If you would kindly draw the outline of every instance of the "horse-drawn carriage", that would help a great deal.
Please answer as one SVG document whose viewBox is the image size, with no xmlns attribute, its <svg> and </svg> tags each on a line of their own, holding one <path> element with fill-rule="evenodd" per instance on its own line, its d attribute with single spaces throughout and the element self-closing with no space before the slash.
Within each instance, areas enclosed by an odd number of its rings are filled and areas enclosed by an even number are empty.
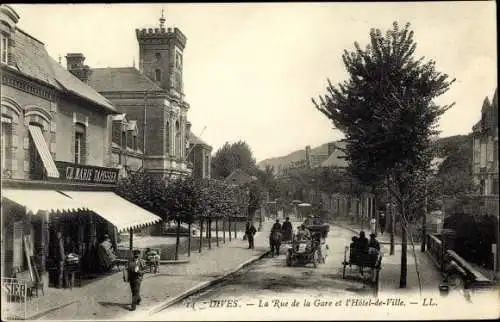
<svg viewBox="0 0 500 322">
<path fill-rule="evenodd" d="M 381 267 L 382 258 L 383 254 L 379 251 L 373 251 L 369 248 L 359 248 L 350 246 L 346 246 L 344 252 L 343 271 L 342 276 L 344 280 L 346 273 L 346 269 L 348 265 L 351 271 L 353 265 L 358 267 L 360 273 L 363 277 L 364 269 L 369 267 L 371 274 L 371 281 L 376 285 L 378 284 L 379 274 Z"/>
</svg>

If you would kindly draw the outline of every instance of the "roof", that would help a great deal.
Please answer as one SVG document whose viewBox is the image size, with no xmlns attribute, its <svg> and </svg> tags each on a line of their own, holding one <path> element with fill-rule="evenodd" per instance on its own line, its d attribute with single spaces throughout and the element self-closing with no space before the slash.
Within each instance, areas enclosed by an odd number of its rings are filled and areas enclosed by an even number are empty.
<svg viewBox="0 0 500 322">
<path fill-rule="evenodd" d="M 139 91 L 162 91 L 162 88 L 134 67 L 122 67 L 118 68 L 93 68 L 87 83 L 99 92 L 116 92 Z"/>
<path fill-rule="evenodd" d="M 110 102 L 91 87 L 80 80 L 69 72 L 53 59 L 48 53 L 44 44 L 19 28 L 16 28 L 18 32 L 12 33 L 17 46 L 12 48 L 15 61 L 15 66 L 10 66 L 28 76 L 48 84 L 63 92 L 67 92 L 92 102 L 102 107 L 109 112 L 114 113 L 117 111 Z"/>
<path fill-rule="evenodd" d="M 345 157 L 345 153 L 341 150 L 338 148 L 343 148 L 343 144 L 338 142 L 334 144 L 338 147 L 335 149 L 321 165 L 323 167 L 339 167 L 344 168 L 348 166 L 348 162 L 343 158 L 338 158 L 341 157 Z"/>
<path fill-rule="evenodd" d="M 243 184 L 248 183 L 257 179 L 257 178 L 248 174 L 242 170 L 240 169 L 236 169 L 229 175 L 224 179 L 225 182 L 229 184 L 234 184 L 239 185 Z"/>
<path fill-rule="evenodd" d="M 197 145 L 204 145 L 208 147 L 212 147 L 211 146 L 199 138 L 194 134 L 191 132 L 189 132 L 189 140 L 190 144 Z"/>
</svg>

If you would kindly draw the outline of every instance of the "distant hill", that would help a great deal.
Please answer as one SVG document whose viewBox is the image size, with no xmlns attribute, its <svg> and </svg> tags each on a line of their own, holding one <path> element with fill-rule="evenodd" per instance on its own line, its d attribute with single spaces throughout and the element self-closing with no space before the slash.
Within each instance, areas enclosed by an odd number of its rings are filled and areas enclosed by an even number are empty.
<svg viewBox="0 0 500 322">
<path fill-rule="evenodd" d="M 472 137 L 471 133 L 466 135 L 460 135 L 438 138 L 434 143 L 435 152 L 437 152 L 437 156 L 442 157 L 446 157 L 460 155 L 461 157 L 472 161 Z M 277 170 L 280 165 L 283 166 L 305 159 L 305 147 L 304 149 L 298 150 L 284 156 L 265 159 L 256 165 L 263 170 L 268 164 L 272 166 Z M 328 143 L 326 143 L 311 149 L 311 156 L 318 155 L 328 155 Z M 339 145 L 344 145 L 339 141 L 334 141 L 334 143 L 340 143 Z"/>
<path fill-rule="evenodd" d="M 289 164 L 295 162 L 305 159 L 305 149 L 297 150 L 285 156 L 277 157 L 266 159 L 258 163 L 257 166 L 263 170 L 267 165 L 271 165 L 277 170 L 280 165 L 284 166 Z M 328 142 L 317 147 L 311 148 L 311 156 L 318 155 L 328 155 Z M 339 141 L 335 141 L 336 144 Z"/>
</svg>

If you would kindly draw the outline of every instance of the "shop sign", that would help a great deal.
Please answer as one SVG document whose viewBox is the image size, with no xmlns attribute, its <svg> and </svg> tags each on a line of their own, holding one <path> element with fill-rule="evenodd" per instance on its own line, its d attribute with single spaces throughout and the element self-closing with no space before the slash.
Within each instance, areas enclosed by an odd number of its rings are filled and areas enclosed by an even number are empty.
<svg viewBox="0 0 500 322">
<path fill-rule="evenodd" d="M 26 288 L 26 283 L 22 281 L 16 279 L 10 278 L 2 278 L 2 290 L 3 296 L 11 296 L 21 298 L 25 298 L 26 296 L 27 289 Z"/>
<path fill-rule="evenodd" d="M 85 165 L 76 164 L 67 162 L 56 161 L 56 166 L 60 174 L 59 180 L 64 180 L 64 181 L 85 183 L 102 184 L 116 184 L 118 180 L 119 169 Z"/>
</svg>

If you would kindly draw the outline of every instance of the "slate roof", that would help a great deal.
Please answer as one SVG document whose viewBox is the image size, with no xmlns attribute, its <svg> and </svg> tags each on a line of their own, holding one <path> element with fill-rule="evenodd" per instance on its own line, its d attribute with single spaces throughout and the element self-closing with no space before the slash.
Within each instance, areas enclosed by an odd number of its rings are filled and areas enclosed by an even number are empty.
<svg viewBox="0 0 500 322">
<path fill-rule="evenodd" d="M 189 143 L 195 145 L 204 145 L 208 147 L 212 147 L 211 146 L 199 138 L 194 134 L 191 132 L 189 132 Z"/>
<path fill-rule="evenodd" d="M 121 67 L 117 68 L 93 68 L 87 83 L 99 92 L 116 92 L 139 91 L 163 91 L 162 88 L 134 67 Z"/>
<path fill-rule="evenodd" d="M 102 107 L 109 112 L 116 113 L 117 111 L 109 101 L 89 86 L 70 73 L 52 58 L 48 53 L 43 43 L 17 27 L 17 31 L 13 35 L 16 45 L 13 49 L 13 55 L 15 60 L 15 64 L 9 67 L 17 70 L 28 76 L 48 84 L 63 92 L 70 93 L 92 102 Z"/>
</svg>

